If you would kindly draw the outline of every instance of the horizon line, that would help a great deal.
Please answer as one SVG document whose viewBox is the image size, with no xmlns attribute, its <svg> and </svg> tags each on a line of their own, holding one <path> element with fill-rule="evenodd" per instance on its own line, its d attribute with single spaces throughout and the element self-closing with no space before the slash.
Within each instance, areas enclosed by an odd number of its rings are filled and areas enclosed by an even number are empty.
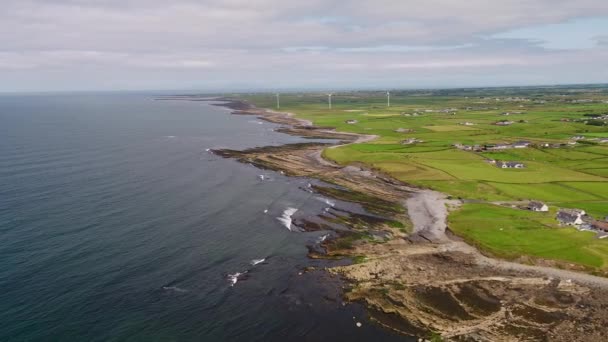
<svg viewBox="0 0 608 342">
<path fill-rule="evenodd" d="M 41 95 L 64 94 L 101 94 L 124 93 L 149 93 L 158 92 L 165 96 L 169 92 L 182 92 L 198 94 L 221 94 L 234 93 L 238 94 L 243 93 L 274 93 L 281 92 L 286 93 L 328 91 L 330 89 L 335 92 L 383 91 L 389 91 L 446 90 L 454 90 L 459 89 L 463 90 L 484 89 L 523 88 L 541 88 L 593 86 L 597 87 L 602 86 L 608 86 L 608 82 L 604 83 L 566 83 L 544 84 L 511 85 L 471 86 L 420 87 L 355 87 L 351 88 L 343 87 L 291 87 L 273 88 L 251 87 L 253 88 L 207 90 L 187 88 L 163 89 L 136 89 L 96 90 L 34 90 L 0 91 L 0 95 Z"/>
</svg>

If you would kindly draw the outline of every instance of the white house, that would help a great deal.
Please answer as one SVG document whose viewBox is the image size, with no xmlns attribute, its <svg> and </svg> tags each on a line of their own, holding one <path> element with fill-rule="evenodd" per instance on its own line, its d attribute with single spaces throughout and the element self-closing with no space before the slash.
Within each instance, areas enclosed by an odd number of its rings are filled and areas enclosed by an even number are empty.
<svg viewBox="0 0 608 342">
<path fill-rule="evenodd" d="M 532 211 L 541 212 L 547 212 L 549 209 L 547 205 L 541 202 L 537 201 L 531 201 L 528 205 L 528 209 Z"/>
<path fill-rule="evenodd" d="M 582 217 L 587 213 L 583 210 L 577 209 L 560 209 L 557 215 L 557 220 L 563 225 L 580 225 L 584 223 L 583 219 Z"/>
</svg>

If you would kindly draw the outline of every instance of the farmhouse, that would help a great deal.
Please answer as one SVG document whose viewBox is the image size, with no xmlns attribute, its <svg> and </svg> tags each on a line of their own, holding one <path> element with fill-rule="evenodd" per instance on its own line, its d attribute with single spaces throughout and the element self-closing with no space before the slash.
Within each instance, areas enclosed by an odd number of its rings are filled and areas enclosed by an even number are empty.
<svg viewBox="0 0 608 342">
<path fill-rule="evenodd" d="M 532 211 L 541 212 L 547 212 L 548 210 L 548 206 L 545 204 L 539 201 L 530 201 L 528 205 L 528 209 Z"/>
<path fill-rule="evenodd" d="M 586 214 L 584 210 L 574 209 L 560 209 L 556 217 L 560 224 L 565 225 L 580 225 L 584 223 L 583 216 Z"/>
<path fill-rule="evenodd" d="M 531 143 L 528 141 L 518 141 L 512 144 L 513 148 L 527 148 Z"/>
<path fill-rule="evenodd" d="M 578 136 L 574 136 L 570 139 L 573 140 L 581 140 L 585 139 L 585 136 L 580 135 Z"/>
<path fill-rule="evenodd" d="M 417 143 L 422 143 L 423 141 L 419 139 L 415 138 L 411 138 L 404 140 L 400 143 L 404 145 L 405 145 Z"/>
<path fill-rule="evenodd" d="M 469 151 L 482 151 L 482 147 L 479 145 L 465 145 L 458 143 L 453 144 L 453 146 L 460 150 Z"/>
<path fill-rule="evenodd" d="M 515 122 L 511 121 L 503 120 L 504 121 L 499 121 L 495 123 L 495 125 L 504 126 L 508 126 L 513 124 Z"/>
<path fill-rule="evenodd" d="M 352 120 L 346 120 L 345 122 L 348 124 L 355 124 L 359 121 L 355 120 L 351 119 Z"/>
<path fill-rule="evenodd" d="M 484 147 L 485 150 L 502 150 L 511 148 L 511 145 L 507 144 L 488 144 L 484 145 Z"/>
<path fill-rule="evenodd" d="M 402 133 L 410 133 L 415 131 L 413 129 L 403 128 L 399 128 L 395 130 L 395 132 Z"/>
<path fill-rule="evenodd" d="M 522 163 L 513 161 L 497 161 L 496 164 L 497 167 L 502 168 L 515 168 L 520 169 L 525 167 L 526 166 Z"/>
<path fill-rule="evenodd" d="M 469 122 L 461 122 L 460 125 L 468 126 L 472 126 L 476 124 L 475 123 Z"/>
<path fill-rule="evenodd" d="M 600 138 L 599 141 L 601 143 L 608 143 L 608 138 Z"/>
<path fill-rule="evenodd" d="M 565 144 L 553 143 L 549 143 L 545 142 L 537 145 L 538 147 L 545 148 L 558 148 L 568 146 Z"/>
</svg>

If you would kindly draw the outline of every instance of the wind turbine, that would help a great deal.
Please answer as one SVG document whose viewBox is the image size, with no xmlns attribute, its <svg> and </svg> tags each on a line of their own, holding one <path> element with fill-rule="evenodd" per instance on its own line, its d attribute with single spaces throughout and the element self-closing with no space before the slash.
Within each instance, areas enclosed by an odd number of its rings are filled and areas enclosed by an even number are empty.
<svg viewBox="0 0 608 342">
<path fill-rule="evenodd" d="M 388 91 L 386 92 L 387 98 L 387 107 L 390 107 L 390 91 Z"/>
<path fill-rule="evenodd" d="M 331 103 L 332 95 L 334 94 L 330 93 L 328 95 L 328 108 L 331 109 L 332 107 L 332 101 Z"/>
<path fill-rule="evenodd" d="M 280 109 L 280 94 L 278 93 L 276 93 L 276 105 L 277 109 Z"/>
</svg>

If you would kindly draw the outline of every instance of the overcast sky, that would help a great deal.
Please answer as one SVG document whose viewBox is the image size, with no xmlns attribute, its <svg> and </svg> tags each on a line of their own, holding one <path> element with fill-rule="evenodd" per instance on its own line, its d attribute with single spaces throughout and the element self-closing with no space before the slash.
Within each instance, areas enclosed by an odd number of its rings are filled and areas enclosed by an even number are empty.
<svg viewBox="0 0 608 342">
<path fill-rule="evenodd" d="M 522 85 L 608 82 L 608 0 L 598 0 L 305 0 L 2 0 L 0 14 L 0 91 L 200 89 L 204 91 L 354 88 L 429 88 L 468 86 Z"/>
</svg>

